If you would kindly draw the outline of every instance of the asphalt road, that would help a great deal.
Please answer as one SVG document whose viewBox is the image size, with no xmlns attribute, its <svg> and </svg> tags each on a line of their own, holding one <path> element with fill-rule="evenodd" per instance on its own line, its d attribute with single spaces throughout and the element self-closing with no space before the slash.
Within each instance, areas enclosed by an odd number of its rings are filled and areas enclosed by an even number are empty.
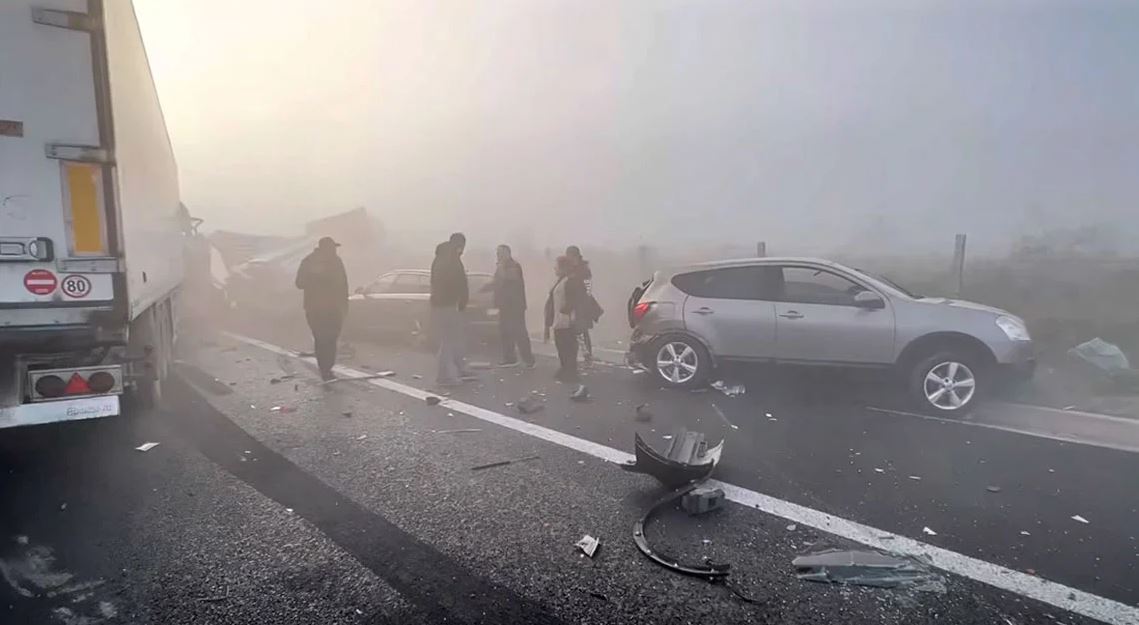
<svg viewBox="0 0 1139 625">
<path fill-rule="evenodd" d="M 650 541 L 683 558 L 732 562 L 732 589 L 759 602 L 746 602 L 726 588 L 672 573 L 646 560 L 632 545 L 631 526 L 662 489 L 649 477 L 622 472 L 610 462 L 418 399 L 356 381 L 321 388 L 307 363 L 231 340 L 218 338 L 187 355 L 186 380 L 169 385 L 165 410 L 113 419 L 0 433 L 0 573 L 0 622 L 25 623 L 642 623 L 731 622 L 788 623 L 1084 623 L 1087 618 L 959 575 L 940 572 L 940 588 L 897 590 L 815 584 L 795 578 L 792 557 L 826 547 L 857 547 L 841 537 L 735 504 L 701 518 L 668 511 L 648 529 Z M 1133 606 L 1139 603 L 1137 456 L 1127 451 L 986 427 L 1007 416 L 978 414 L 976 423 L 930 420 L 907 414 L 899 400 L 855 379 L 772 370 L 730 372 L 748 388 L 744 396 L 666 391 L 627 369 L 597 364 L 586 377 L 594 399 L 582 405 L 568 401 L 569 389 L 551 381 L 552 363 L 544 359 L 535 371 L 491 370 L 451 396 L 468 404 L 620 450 L 631 451 L 634 431 L 660 447 L 681 426 L 726 443 L 717 478 L 728 483 Z M 392 345 L 355 344 L 344 360 L 359 370 L 393 369 L 402 383 L 429 389 L 433 364 L 430 355 Z M 1074 440 L 1096 438 L 1095 422 L 1077 417 L 1073 427 L 1049 424 Z M 263 328 L 258 337 L 294 350 L 308 347 L 305 338 Z M 546 403 L 543 411 L 523 417 L 506 404 L 534 394 Z M 603 541 L 596 558 L 584 558 L 573 546 L 587 532 Z M 530 456 L 534 459 L 478 472 L 475 465 Z M 651 422 L 633 420 L 637 404 L 648 404 Z M 161 443 L 146 453 L 133 449 L 147 440 Z"/>
</svg>

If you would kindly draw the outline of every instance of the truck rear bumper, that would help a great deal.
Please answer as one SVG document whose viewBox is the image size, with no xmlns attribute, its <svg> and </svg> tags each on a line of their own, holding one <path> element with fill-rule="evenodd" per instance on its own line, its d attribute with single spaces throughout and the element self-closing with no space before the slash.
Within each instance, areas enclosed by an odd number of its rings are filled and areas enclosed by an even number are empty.
<svg viewBox="0 0 1139 625">
<path fill-rule="evenodd" d="M 12 406 L 0 406 L 0 429 L 4 428 L 115 416 L 120 414 L 120 397 L 116 395 L 109 395 L 74 399 L 23 404 Z"/>
</svg>

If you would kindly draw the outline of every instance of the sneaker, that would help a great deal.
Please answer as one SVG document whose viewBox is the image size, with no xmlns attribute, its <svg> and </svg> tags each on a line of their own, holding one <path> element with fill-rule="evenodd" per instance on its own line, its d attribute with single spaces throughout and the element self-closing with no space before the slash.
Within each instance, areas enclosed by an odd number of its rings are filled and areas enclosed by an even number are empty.
<svg viewBox="0 0 1139 625">
<path fill-rule="evenodd" d="M 501 362 L 496 366 L 499 368 L 514 368 L 519 366 L 521 364 L 517 361 L 513 361 L 509 362 Z"/>
</svg>

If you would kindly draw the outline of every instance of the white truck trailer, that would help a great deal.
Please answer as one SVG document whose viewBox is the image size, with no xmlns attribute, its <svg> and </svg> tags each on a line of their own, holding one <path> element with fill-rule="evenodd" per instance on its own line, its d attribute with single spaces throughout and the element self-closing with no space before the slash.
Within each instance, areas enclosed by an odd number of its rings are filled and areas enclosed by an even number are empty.
<svg viewBox="0 0 1139 625">
<path fill-rule="evenodd" d="M 171 360 L 183 273 L 183 246 L 188 217 L 180 203 L 177 169 L 131 0 L 1 0 L 0 5 L 0 428 L 118 415 L 123 392 L 147 405 L 157 400 Z"/>
</svg>

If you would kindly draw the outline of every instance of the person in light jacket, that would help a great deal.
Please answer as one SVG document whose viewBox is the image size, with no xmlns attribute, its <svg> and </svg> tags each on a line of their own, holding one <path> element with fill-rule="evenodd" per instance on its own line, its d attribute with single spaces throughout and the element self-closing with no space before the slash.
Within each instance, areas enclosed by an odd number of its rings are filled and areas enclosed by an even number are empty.
<svg viewBox="0 0 1139 625">
<path fill-rule="evenodd" d="M 579 322 L 583 301 L 586 295 L 584 284 L 579 276 L 574 272 L 571 260 L 564 256 L 557 258 L 555 269 L 556 281 L 547 298 L 545 309 L 545 329 L 544 336 L 547 341 L 552 329 L 560 366 L 555 377 L 559 381 L 567 383 L 576 383 L 579 379 L 577 366 Z"/>
</svg>

